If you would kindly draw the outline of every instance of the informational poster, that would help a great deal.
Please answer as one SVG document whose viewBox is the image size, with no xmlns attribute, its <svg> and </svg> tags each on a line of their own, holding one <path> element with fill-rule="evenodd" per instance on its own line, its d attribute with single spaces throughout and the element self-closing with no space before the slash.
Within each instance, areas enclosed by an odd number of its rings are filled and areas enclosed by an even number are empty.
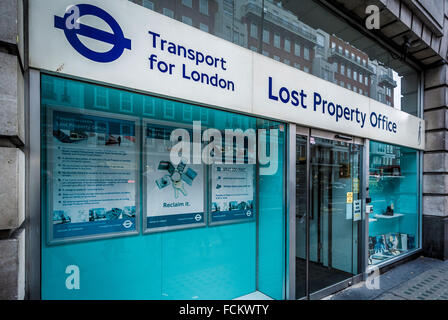
<svg viewBox="0 0 448 320">
<path fill-rule="evenodd" d="M 211 207 L 210 224 L 230 223 L 234 222 L 251 221 L 255 218 L 254 202 L 255 164 L 215 164 L 211 166 Z"/>
<path fill-rule="evenodd" d="M 189 156 L 182 158 L 177 162 L 172 163 L 171 154 L 172 148 L 177 143 L 170 141 L 171 133 L 179 127 L 158 124 L 148 123 L 145 126 L 145 156 L 144 171 L 146 194 L 145 232 L 156 232 L 183 228 L 200 227 L 206 224 L 204 211 L 204 165 L 200 162 L 195 164 Z M 188 129 L 183 129 L 191 138 L 193 133 Z"/>
<path fill-rule="evenodd" d="M 48 114 L 52 127 L 47 128 L 48 172 L 51 185 L 48 195 L 50 198 L 51 210 L 49 239 L 50 243 L 77 239 L 106 237 L 138 232 L 138 219 L 136 207 L 138 156 L 136 136 L 136 124 L 134 120 L 108 117 L 101 113 L 78 113 L 51 109 Z"/>
</svg>

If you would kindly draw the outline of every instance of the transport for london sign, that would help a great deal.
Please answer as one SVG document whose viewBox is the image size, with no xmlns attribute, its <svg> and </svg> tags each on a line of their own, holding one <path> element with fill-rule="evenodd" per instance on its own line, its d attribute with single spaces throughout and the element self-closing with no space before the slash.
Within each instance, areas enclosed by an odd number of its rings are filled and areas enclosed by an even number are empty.
<svg viewBox="0 0 448 320">
<path fill-rule="evenodd" d="M 423 120 L 359 94 L 241 47 L 126 0 L 103 1 L 99 0 L 85 0 L 81 3 L 75 3 L 71 0 L 42 0 L 30 2 L 29 32 L 30 36 L 30 67 L 143 91 L 180 100 L 299 124 L 424 150 L 424 124 Z"/>
</svg>

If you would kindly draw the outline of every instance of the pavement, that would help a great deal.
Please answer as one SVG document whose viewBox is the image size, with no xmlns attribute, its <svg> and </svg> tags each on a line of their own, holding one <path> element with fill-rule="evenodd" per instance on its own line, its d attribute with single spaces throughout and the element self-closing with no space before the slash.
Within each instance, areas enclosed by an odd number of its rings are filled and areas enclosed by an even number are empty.
<svg viewBox="0 0 448 320">
<path fill-rule="evenodd" d="M 377 282 L 373 281 L 367 283 L 371 285 L 366 286 L 366 282 L 359 283 L 326 298 L 326 300 L 448 300 L 448 261 L 443 261 L 424 257 L 420 257 L 396 267 L 380 275 Z"/>
</svg>

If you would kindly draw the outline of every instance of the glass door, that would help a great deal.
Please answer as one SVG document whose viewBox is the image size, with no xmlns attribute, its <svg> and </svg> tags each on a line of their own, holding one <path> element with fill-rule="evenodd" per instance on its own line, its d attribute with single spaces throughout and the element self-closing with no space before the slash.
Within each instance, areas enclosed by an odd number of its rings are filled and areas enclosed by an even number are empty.
<svg viewBox="0 0 448 320">
<path fill-rule="evenodd" d="M 311 133 L 309 139 L 305 136 L 297 136 L 296 141 L 296 298 L 304 297 L 349 279 L 360 272 L 361 256 L 361 222 L 362 214 L 361 209 L 362 199 L 361 194 L 362 146 L 354 143 L 351 137 L 338 138 L 338 135 L 320 132 L 316 134 Z M 311 157 L 307 159 L 306 149 Z"/>
</svg>

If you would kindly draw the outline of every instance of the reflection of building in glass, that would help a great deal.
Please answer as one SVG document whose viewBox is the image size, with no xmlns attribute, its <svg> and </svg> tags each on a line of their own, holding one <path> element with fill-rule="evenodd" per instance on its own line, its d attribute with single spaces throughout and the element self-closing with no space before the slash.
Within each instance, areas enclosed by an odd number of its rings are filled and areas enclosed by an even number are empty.
<svg viewBox="0 0 448 320">
<path fill-rule="evenodd" d="M 312 72 L 312 62 L 315 55 L 316 35 L 316 31 L 300 21 L 297 18 L 294 14 L 282 8 L 280 3 L 276 4 L 270 1 L 265 1 L 264 16 L 264 21 L 261 20 L 261 1 L 254 0 L 250 0 L 243 6 L 244 20 L 247 26 L 249 37 L 248 44 L 249 48 L 256 52 L 258 48 L 259 40 L 262 40 L 262 54 L 270 57 L 307 72 Z"/>
<path fill-rule="evenodd" d="M 294 13 L 282 7 L 282 3 L 271 0 L 264 0 L 264 12 L 262 12 L 262 0 L 174 0 L 170 1 L 154 0 L 130 0 L 136 3 L 239 45 L 331 82 L 360 94 L 366 96 L 393 107 L 394 103 L 394 90 L 397 86 L 392 69 L 386 67 L 375 61 L 371 61 L 367 54 L 341 39 L 320 29 L 315 29 L 299 20 Z"/>
</svg>

